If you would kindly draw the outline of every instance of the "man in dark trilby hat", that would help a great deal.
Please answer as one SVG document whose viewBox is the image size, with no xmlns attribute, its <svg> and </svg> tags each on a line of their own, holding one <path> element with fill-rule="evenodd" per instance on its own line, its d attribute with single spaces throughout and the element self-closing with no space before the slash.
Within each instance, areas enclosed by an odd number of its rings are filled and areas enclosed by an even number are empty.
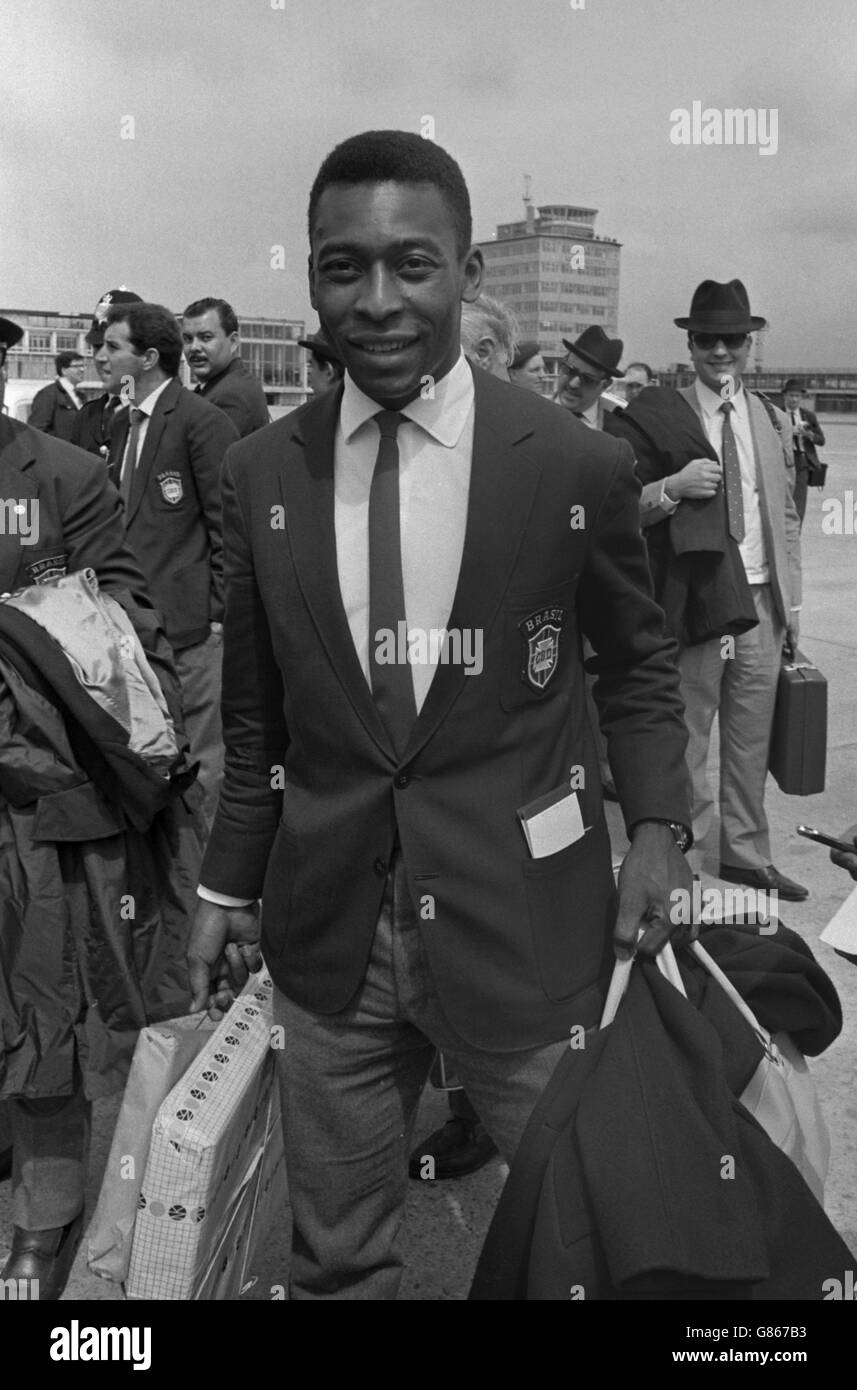
<svg viewBox="0 0 857 1390">
<path fill-rule="evenodd" d="M 808 486 L 823 486 L 826 470 L 819 460 L 816 449 L 825 444 L 825 437 L 814 412 L 804 405 L 805 392 L 802 384 L 798 378 L 788 378 L 782 388 L 783 408 L 791 422 L 796 477 L 795 490 L 795 505 L 802 526 L 806 507 Z"/>
<path fill-rule="evenodd" d="M 764 798 L 770 736 L 784 638 L 796 647 L 801 590 L 799 523 L 795 508 L 791 429 L 783 412 L 741 385 L 755 330 L 765 327 L 765 320 L 751 313 L 746 287 L 737 279 L 723 284 L 707 279 L 695 290 L 689 316 L 674 320 L 686 333 L 697 380 L 686 389 L 648 388 L 612 420 L 612 431 L 633 443 L 645 498 L 647 485 L 660 484 L 659 507 L 644 516 L 655 591 L 681 648 L 679 660 L 689 736 L 687 759 L 693 783 L 695 846 L 699 848 L 713 824 L 714 803 L 706 773 L 711 727 L 717 712 L 720 732 L 720 877 L 800 902 L 808 892 L 773 866 Z M 701 866 L 702 850 L 695 847 L 696 867 Z"/>
<path fill-rule="evenodd" d="M 318 397 L 339 384 L 344 375 L 344 366 L 339 355 L 321 327 L 316 333 L 298 341 L 298 344 L 309 352 L 309 359 L 307 375 L 309 389 Z"/>
<path fill-rule="evenodd" d="M 84 404 L 75 417 L 70 441 L 106 460 L 108 454 L 112 428 L 117 411 L 126 408 L 118 395 L 106 392 Z M 114 305 L 142 302 L 141 297 L 123 286 L 104 293 L 96 306 L 91 326 L 84 341 L 97 352 L 103 343 L 108 312 Z M 97 356 L 94 360 L 97 373 L 103 377 L 102 367 Z"/>
<path fill-rule="evenodd" d="M 612 380 L 622 377 L 623 373 L 618 365 L 623 351 L 622 339 L 610 339 L 600 326 L 590 326 L 573 342 L 563 339 L 563 344 L 567 350 L 567 357 L 559 363 L 559 381 L 555 400 L 594 429 L 602 429 L 606 405 L 601 397 Z"/>
</svg>

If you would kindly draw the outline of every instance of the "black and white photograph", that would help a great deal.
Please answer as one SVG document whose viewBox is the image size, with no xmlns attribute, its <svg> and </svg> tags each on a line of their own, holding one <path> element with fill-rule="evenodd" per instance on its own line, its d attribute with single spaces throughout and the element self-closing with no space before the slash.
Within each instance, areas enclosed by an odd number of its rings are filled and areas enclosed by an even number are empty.
<svg viewBox="0 0 857 1390">
<path fill-rule="evenodd" d="M 804 1305 L 857 1300 L 857 229 L 857 11 L 844 0 L 322 0 L 4 1 L 0 254 L 0 1302 L 54 1303 L 33 1334 L 33 1368 L 92 1362 L 168 1375 L 195 1364 L 170 1336 L 192 1303 L 546 1301 L 574 1304 L 572 1336 L 601 1367 L 652 1371 L 689 1361 L 832 1367 L 843 1327 Z M 218 1369 L 239 1365 L 242 1335 L 277 1335 L 286 1314 L 236 1315 Z"/>
</svg>

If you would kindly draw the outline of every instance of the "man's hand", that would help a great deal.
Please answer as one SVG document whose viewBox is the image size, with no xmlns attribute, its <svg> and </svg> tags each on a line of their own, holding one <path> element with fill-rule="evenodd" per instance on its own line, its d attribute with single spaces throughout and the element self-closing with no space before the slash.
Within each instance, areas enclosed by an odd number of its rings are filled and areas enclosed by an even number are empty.
<svg viewBox="0 0 857 1390">
<path fill-rule="evenodd" d="M 675 500 L 685 497 L 704 498 L 714 496 L 720 488 L 722 480 L 722 467 L 720 463 L 707 457 L 692 460 L 676 473 L 666 480 L 666 493 Z"/>
<path fill-rule="evenodd" d="M 683 939 L 693 939 L 699 927 L 686 927 L 694 877 L 668 825 L 643 821 L 634 827 L 631 847 L 623 862 L 619 876 L 619 908 L 614 933 L 614 948 L 619 959 L 626 960 L 636 951 L 644 957 L 654 957 L 671 936 L 679 945 Z M 673 896 L 677 890 L 687 893 L 687 912 L 677 912 L 678 899 Z M 637 943 L 638 933 L 642 927 L 644 934 Z"/>
<path fill-rule="evenodd" d="M 834 864 L 847 870 L 853 879 L 857 880 L 857 823 L 844 831 L 839 837 L 843 841 L 853 843 L 855 847 L 854 852 L 846 853 L 836 850 L 830 851 L 830 859 Z"/>
<path fill-rule="evenodd" d="M 223 907 L 199 898 L 187 952 L 187 958 L 192 996 L 190 1008 L 192 1013 L 208 1009 L 210 1015 L 216 1022 L 246 982 L 249 973 L 260 968 L 258 903 L 240 907 Z"/>
<path fill-rule="evenodd" d="M 790 611 L 789 618 L 786 634 L 786 640 L 792 657 L 797 654 L 800 626 L 800 616 L 798 611 Z"/>
</svg>

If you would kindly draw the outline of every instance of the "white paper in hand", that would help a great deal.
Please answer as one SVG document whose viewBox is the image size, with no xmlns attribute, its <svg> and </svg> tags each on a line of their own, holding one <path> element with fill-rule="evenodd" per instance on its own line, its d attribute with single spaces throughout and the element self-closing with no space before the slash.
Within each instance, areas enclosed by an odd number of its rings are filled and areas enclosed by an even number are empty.
<svg viewBox="0 0 857 1390">
<path fill-rule="evenodd" d="M 857 956 L 857 887 L 855 887 L 839 908 L 820 935 L 820 940 L 835 949 L 849 955 Z"/>
</svg>

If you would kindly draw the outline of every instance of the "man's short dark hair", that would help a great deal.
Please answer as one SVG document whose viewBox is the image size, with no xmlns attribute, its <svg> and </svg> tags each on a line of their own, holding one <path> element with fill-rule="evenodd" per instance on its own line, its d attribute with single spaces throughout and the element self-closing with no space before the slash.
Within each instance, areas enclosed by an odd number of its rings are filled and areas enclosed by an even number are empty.
<svg viewBox="0 0 857 1390">
<path fill-rule="evenodd" d="M 225 299 L 212 297 L 205 297 L 190 304 L 184 311 L 182 318 L 186 319 L 197 318 L 212 310 L 216 310 L 222 330 L 227 336 L 239 331 L 238 318 L 232 306 Z"/>
<path fill-rule="evenodd" d="M 64 351 L 57 354 L 54 359 L 55 363 L 55 369 L 58 376 L 75 362 L 85 362 L 84 354 L 78 352 Z"/>
<path fill-rule="evenodd" d="M 176 377 L 184 354 L 180 330 L 174 314 L 163 305 L 143 302 L 138 304 L 119 304 L 108 310 L 108 323 L 127 323 L 129 338 L 137 352 L 141 353 L 152 348 L 157 349 L 161 368 L 170 376 Z"/>
<path fill-rule="evenodd" d="M 452 218 L 458 255 L 463 258 L 472 243 L 472 221 L 469 195 L 461 169 L 452 157 L 432 140 L 405 131 L 388 130 L 364 132 L 341 143 L 323 161 L 310 192 L 308 222 L 310 241 L 318 202 L 325 189 L 331 185 L 393 182 L 406 184 L 427 183 L 436 187 L 442 195 Z"/>
</svg>

